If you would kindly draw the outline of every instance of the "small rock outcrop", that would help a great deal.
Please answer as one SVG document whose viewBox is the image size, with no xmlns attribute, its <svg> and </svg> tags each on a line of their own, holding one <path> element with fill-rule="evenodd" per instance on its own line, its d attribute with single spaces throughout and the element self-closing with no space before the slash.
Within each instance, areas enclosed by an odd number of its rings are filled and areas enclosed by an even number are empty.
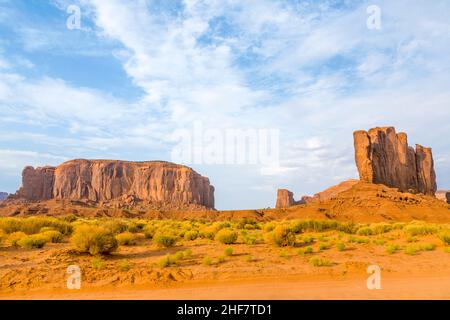
<svg viewBox="0 0 450 320">
<path fill-rule="evenodd" d="M 380 128 L 374 128 L 367 131 L 358 131 L 354 132 L 354 137 L 355 159 L 358 169 L 361 181 L 378 184 L 383 184 L 389 187 L 397 188 L 402 192 L 420 193 L 434 196 L 437 189 L 433 158 L 431 149 L 417 145 L 415 150 L 408 145 L 406 133 L 396 133 L 394 127 L 382 127 Z"/>
<path fill-rule="evenodd" d="M 176 206 L 182 207 L 192 204 L 214 209 L 214 187 L 210 185 L 209 179 L 200 175 L 189 167 L 161 161 L 135 162 L 112 160 L 72 160 L 55 167 L 44 167 L 40 168 L 26 167 L 23 171 L 22 186 L 17 192 L 15 197 L 33 201 L 54 199 L 63 200 L 85 200 L 97 202 L 122 201 L 132 204 L 138 201 L 142 201 L 153 204 Z"/>
<path fill-rule="evenodd" d="M 450 204 L 450 191 L 446 190 L 440 190 L 436 192 L 436 198 L 445 202 L 449 204 Z"/>
</svg>

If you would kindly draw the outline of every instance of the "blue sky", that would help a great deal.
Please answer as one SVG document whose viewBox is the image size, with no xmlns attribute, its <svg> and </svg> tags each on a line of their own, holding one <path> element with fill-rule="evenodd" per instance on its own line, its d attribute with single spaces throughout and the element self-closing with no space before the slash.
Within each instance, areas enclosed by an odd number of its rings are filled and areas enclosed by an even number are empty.
<svg viewBox="0 0 450 320">
<path fill-rule="evenodd" d="M 450 133 L 450 3 L 446 1 L 289 1 L 255 0 L 186 1 L 52 0 L 0 0 L 0 191 L 14 192 L 19 186 L 22 166 L 55 165 L 72 158 L 101 158 L 135 160 L 170 160 L 174 146 L 173 133 L 181 129 L 190 130 L 194 122 L 215 130 L 244 129 L 279 130 L 279 164 L 268 168 L 263 164 L 188 164 L 203 175 L 208 176 L 216 189 L 216 204 L 219 209 L 255 208 L 273 206 L 277 187 L 289 188 L 298 196 L 312 194 L 345 179 L 358 177 L 353 158 L 352 134 L 354 130 L 390 125 L 408 133 L 410 145 L 417 143 L 433 147 L 439 188 L 450 188 L 450 146 L 447 138 Z M 81 11 L 81 29 L 67 29 L 68 5 L 77 5 Z M 381 11 L 380 29 L 367 29 L 367 7 L 377 5 Z"/>
</svg>

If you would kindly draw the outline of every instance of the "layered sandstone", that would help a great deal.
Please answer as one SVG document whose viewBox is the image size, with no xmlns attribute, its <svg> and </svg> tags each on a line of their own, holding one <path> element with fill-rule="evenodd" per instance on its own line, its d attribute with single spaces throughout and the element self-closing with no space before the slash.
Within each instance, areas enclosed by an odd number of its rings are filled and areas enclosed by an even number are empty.
<svg viewBox="0 0 450 320">
<path fill-rule="evenodd" d="M 286 189 L 278 189 L 277 193 L 276 208 L 287 208 L 294 205 L 295 203 L 294 196 L 292 192 Z"/>
<path fill-rule="evenodd" d="M 415 150 L 408 145 L 406 133 L 396 133 L 394 127 L 383 127 L 381 128 L 374 128 L 367 131 L 358 131 L 354 132 L 354 138 L 355 158 L 361 181 L 378 184 L 383 184 L 387 186 L 397 188 L 403 192 L 421 193 L 434 196 L 437 188 L 431 147 L 427 148 L 417 145 Z"/>
<path fill-rule="evenodd" d="M 189 167 L 161 161 L 135 162 L 112 160 L 72 160 L 55 167 L 34 168 L 26 167 L 23 172 L 22 186 L 17 193 L 18 197 L 30 200 L 46 200 L 51 199 L 66 200 L 87 200 L 97 202 L 105 202 L 113 200 L 132 202 L 142 201 L 163 206 L 167 204 L 181 206 L 193 204 L 210 208 L 214 208 L 214 187 L 210 185 L 209 179 L 200 175 Z"/>
</svg>

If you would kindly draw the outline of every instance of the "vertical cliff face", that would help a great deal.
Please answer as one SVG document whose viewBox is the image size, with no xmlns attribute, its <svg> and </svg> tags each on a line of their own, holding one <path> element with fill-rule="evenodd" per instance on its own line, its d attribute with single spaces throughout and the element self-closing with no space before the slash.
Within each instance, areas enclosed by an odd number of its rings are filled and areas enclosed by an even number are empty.
<svg viewBox="0 0 450 320">
<path fill-rule="evenodd" d="M 276 208 L 287 208 L 295 204 L 293 193 L 286 189 L 278 189 L 277 193 Z"/>
<path fill-rule="evenodd" d="M 22 173 L 22 187 L 17 191 L 18 196 L 32 201 L 39 200 L 48 200 L 53 197 L 54 167 L 44 167 L 34 168 L 29 166 L 25 167 Z"/>
<path fill-rule="evenodd" d="M 358 131 L 354 132 L 354 136 L 355 158 L 361 181 L 373 183 L 385 184 L 390 187 L 395 187 L 404 192 L 422 193 L 429 195 L 434 195 L 436 191 L 436 177 L 431 149 L 416 145 L 416 151 L 408 145 L 406 133 L 396 133 L 393 127 L 372 128 L 368 132 L 364 131 Z"/>
<path fill-rule="evenodd" d="M 23 185 L 18 192 L 19 196 L 29 200 L 45 200 L 53 198 L 57 199 L 86 200 L 101 202 L 118 199 L 122 197 L 131 196 L 143 201 L 162 205 L 182 206 L 194 204 L 214 209 L 214 187 L 210 185 L 208 178 L 203 177 L 190 168 L 180 165 L 161 161 L 147 162 L 133 162 L 109 160 L 73 160 L 64 163 L 54 168 L 50 167 L 34 169 L 30 167 L 25 168 L 23 172 Z"/>
</svg>

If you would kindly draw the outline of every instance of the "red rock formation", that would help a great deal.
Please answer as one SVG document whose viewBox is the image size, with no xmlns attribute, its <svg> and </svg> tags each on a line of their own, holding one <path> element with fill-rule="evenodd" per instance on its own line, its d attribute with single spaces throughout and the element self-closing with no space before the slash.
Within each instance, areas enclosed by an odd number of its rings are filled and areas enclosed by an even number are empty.
<svg viewBox="0 0 450 320">
<path fill-rule="evenodd" d="M 393 127 L 372 128 L 368 132 L 364 131 L 358 131 L 354 132 L 354 136 L 355 158 L 361 181 L 370 183 L 383 184 L 388 186 L 397 188 L 403 192 L 423 193 L 429 195 L 434 195 L 437 187 L 432 154 L 431 149 L 416 145 L 416 150 L 408 146 L 406 133 L 396 133 Z"/>
<path fill-rule="evenodd" d="M 190 168 L 184 166 L 162 161 L 140 162 L 133 162 L 109 160 L 73 160 L 64 163 L 55 168 L 48 167 L 34 169 L 28 166 L 23 173 L 23 186 L 18 192 L 19 196 L 28 200 L 46 200 L 50 198 L 76 200 L 89 200 L 97 202 L 103 202 L 111 200 L 124 199 L 134 202 L 138 199 L 150 203 L 155 203 L 163 206 L 167 204 L 183 206 L 191 204 L 200 205 L 209 208 L 214 208 L 214 187 L 210 185 L 208 178 L 203 177 Z"/>
<path fill-rule="evenodd" d="M 277 193 L 276 208 L 287 208 L 294 205 L 295 203 L 293 193 L 286 189 L 278 189 Z"/>
<path fill-rule="evenodd" d="M 34 168 L 30 166 L 25 167 L 22 173 L 22 186 L 16 194 L 18 197 L 23 198 L 34 201 L 39 200 L 48 200 L 52 198 L 53 191 L 54 175 L 55 167 L 42 167 Z"/>
</svg>

